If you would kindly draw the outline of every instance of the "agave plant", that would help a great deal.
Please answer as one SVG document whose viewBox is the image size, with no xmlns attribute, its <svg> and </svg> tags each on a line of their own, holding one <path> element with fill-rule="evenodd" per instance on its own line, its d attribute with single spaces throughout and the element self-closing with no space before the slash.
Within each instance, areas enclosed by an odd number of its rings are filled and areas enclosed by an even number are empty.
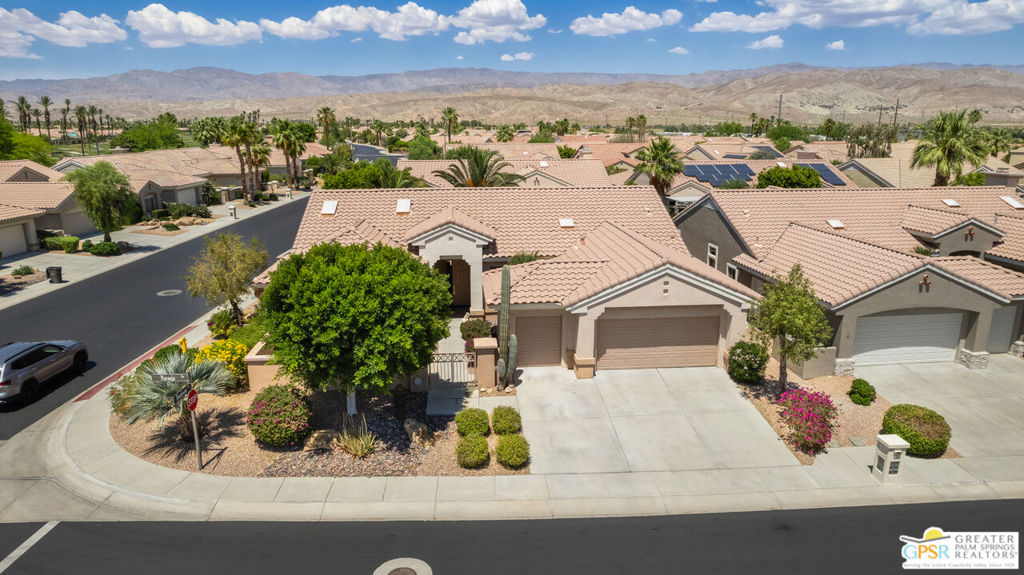
<svg viewBox="0 0 1024 575">
<path fill-rule="evenodd" d="M 195 391 L 201 394 L 223 395 L 233 376 L 224 364 L 211 360 L 199 360 L 179 350 L 174 350 L 162 357 L 145 362 L 136 370 L 137 388 L 124 415 L 126 423 L 131 424 L 141 420 L 149 421 L 156 420 L 162 426 L 168 417 L 174 414 L 178 415 L 178 429 L 180 437 L 185 440 L 193 439 L 192 426 L 184 400 L 175 405 L 174 396 L 183 386 L 179 383 L 169 383 L 157 380 L 153 376 L 157 374 L 187 374 Z"/>
</svg>

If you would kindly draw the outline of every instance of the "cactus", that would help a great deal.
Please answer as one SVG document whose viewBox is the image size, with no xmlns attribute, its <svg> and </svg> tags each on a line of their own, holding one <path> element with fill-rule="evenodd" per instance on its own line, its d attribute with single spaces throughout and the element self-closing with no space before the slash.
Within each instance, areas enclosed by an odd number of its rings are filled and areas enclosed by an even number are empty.
<svg viewBox="0 0 1024 575">
<path fill-rule="evenodd" d="M 506 369 L 509 363 L 510 327 L 510 269 L 508 265 L 504 265 L 502 269 L 501 299 L 499 308 L 498 333 L 499 364 L 501 368 L 495 367 L 498 371 L 497 385 L 498 389 L 504 389 L 506 382 Z"/>
<path fill-rule="evenodd" d="M 505 359 L 498 358 L 496 365 L 496 372 L 498 376 L 497 380 L 499 389 L 501 387 L 507 373 L 506 368 Z"/>
<path fill-rule="evenodd" d="M 510 384 L 513 379 L 515 374 L 517 359 L 517 336 L 513 334 L 510 337 L 508 352 L 508 356 L 506 360 L 507 372 L 507 377 Z"/>
</svg>

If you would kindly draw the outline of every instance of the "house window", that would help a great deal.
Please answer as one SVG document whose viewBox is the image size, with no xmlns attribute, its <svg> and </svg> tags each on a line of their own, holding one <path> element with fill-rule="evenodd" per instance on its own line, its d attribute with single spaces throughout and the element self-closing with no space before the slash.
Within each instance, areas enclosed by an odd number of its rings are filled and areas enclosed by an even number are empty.
<svg viewBox="0 0 1024 575">
<path fill-rule="evenodd" d="M 718 256 L 718 246 L 712 244 L 708 244 L 707 251 L 707 256 L 706 263 L 713 268 L 717 269 Z"/>
<path fill-rule="evenodd" d="M 735 280 L 738 275 L 738 271 L 737 267 L 730 263 L 727 263 L 726 268 L 728 277 Z"/>
</svg>

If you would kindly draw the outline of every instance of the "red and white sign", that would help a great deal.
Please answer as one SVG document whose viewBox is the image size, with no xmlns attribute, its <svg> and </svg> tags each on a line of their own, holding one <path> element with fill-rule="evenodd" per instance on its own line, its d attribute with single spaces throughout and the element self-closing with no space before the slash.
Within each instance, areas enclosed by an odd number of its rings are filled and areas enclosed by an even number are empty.
<svg viewBox="0 0 1024 575">
<path fill-rule="evenodd" d="M 195 411 L 197 406 L 198 398 L 198 393 L 194 390 L 190 390 L 187 397 L 187 406 L 190 411 Z"/>
</svg>

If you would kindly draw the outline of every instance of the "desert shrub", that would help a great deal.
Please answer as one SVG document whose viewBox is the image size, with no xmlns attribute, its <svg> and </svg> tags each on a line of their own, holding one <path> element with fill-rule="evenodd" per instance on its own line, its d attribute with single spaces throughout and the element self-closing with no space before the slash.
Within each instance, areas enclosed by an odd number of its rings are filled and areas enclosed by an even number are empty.
<svg viewBox="0 0 1024 575">
<path fill-rule="evenodd" d="M 186 204 L 175 203 L 165 204 L 165 205 L 170 217 L 175 219 L 188 216 L 190 215 L 189 210 L 190 206 Z"/>
<path fill-rule="evenodd" d="M 156 219 L 166 218 L 170 217 L 170 211 L 167 209 L 156 209 L 151 211 L 151 218 Z"/>
<path fill-rule="evenodd" d="M 837 417 L 837 410 L 828 395 L 822 392 L 812 392 L 802 388 L 797 388 L 783 393 L 778 402 L 783 408 L 781 415 L 793 432 L 793 438 L 801 449 L 812 453 L 820 450 L 832 439 L 832 433 Z"/>
<path fill-rule="evenodd" d="M 236 323 L 234 313 L 228 309 L 223 309 L 213 313 L 206 325 L 214 336 L 229 337 L 236 327 Z"/>
<path fill-rule="evenodd" d="M 465 349 L 467 353 L 473 352 L 475 349 L 472 343 L 474 338 L 480 338 L 491 337 L 491 327 L 490 323 L 482 319 L 475 319 L 463 322 L 460 327 L 461 336 L 465 343 Z"/>
<path fill-rule="evenodd" d="M 853 380 L 851 387 L 847 394 L 855 404 L 866 406 L 871 404 L 876 398 L 877 394 L 875 389 L 870 383 L 863 379 L 858 378 Z"/>
<path fill-rule="evenodd" d="M 92 240 L 88 239 L 83 241 L 81 245 L 81 249 L 86 252 L 91 252 L 94 246 L 94 244 Z"/>
<path fill-rule="evenodd" d="M 160 226 L 165 230 L 168 231 L 176 231 L 180 230 L 180 227 L 172 223 L 165 223 Z"/>
<path fill-rule="evenodd" d="M 189 206 L 189 215 L 193 217 L 207 218 L 211 218 L 212 215 L 209 209 L 206 205 L 195 205 L 193 206 Z"/>
<path fill-rule="evenodd" d="M 935 411 L 921 406 L 910 404 L 899 404 L 892 407 L 885 413 L 882 423 L 882 433 L 898 435 L 910 444 L 908 454 L 924 457 L 938 457 L 946 451 L 951 437 L 951 428 L 944 418 Z"/>
<path fill-rule="evenodd" d="M 61 242 L 62 236 L 51 236 L 49 237 L 43 238 L 40 240 L 43 247 L 47 250 L 53 251 L 54 250 L 62 250 L 63 248 Z"/>
<path fill-rule="evenodd" d="M 375 450 L 377 440 L 376 435 L 369 431 L 366 423 L 365 416 L 362 417 L 360 424 L 356 425 L 351 420 L 352 418 L 346 414 L 345 419 L 344 429 L 338 441 L 340 449 L 358 458 L 362 458 L 370 454 Z"/>
<path fill-rule="evenodd" d="M 752 384 L 760 383 L 763 379 L 765 370 L 769 357 L 768 351 L 764 345 L 755 342 L 739 341 L 730 348 L 728 358 L 728 373 L 737 383 Z"/>
<path fill-rule="evenodd" d="M 229 386 L 228 391 L 234 391 L 244 386 L 248 383 L 247 374 L 247 366 L 244 359 L 248 351 L 244 344 L 230 340 L 217 340 L 199 350 L 197 356 L 198 360 L 214 360 L 223 363 L 234 376 L 234 386 Z"/>
<path fill-rule="evenodd" d="M 267 332 L 266 326 L 263 323 L 261 318 L 254 316 L 244 325 L 233 330 L 229 337 L 232 341 L 236 341 L 246 346 L 247 350 L 252 350 L 255 345 L 264 338 Z"/>
<path fill-rule="evenodd" d="M 24 265 L 16 268 L 12 271 L 12 276 L 19 277 L 33 274 L 37 270 L 30 266 Z"/>
<path fill-rule="evenodd" d="M 456 426 L 459 434 L 464 437 L 474 435 L 484 436 L 488 434 L 489 430 L 489 419 L 486 411 L 478 408 L 468 408 L 459 412 L 455 417 Z"/>
<path fill-rule="evenodd" d="M 460 466 L 464 468 L 476 468 L 486 463 L 489 457 L 489 452 L 487 440 L 483 437 L 479 435 L 469 435 L 461 439 L 457 445 L 456 450 L 457 460 Z"/>
<path fill-rule="evenodd" d="M 525 438 L 519 435 L 503 435 L 498 441 L 495 452 L 496 459 L 502 465 L 508 468 L 517 469 L 521 467 L 527 463 L 529 459 L 529 444 Z"/>
<path fill-rule="evenodd" d="M 271 385 L 259 392 L 254 399 L 248 410 L 246 423 L 250 431 L 259 442 L 272 447 L 288 447 L 300 445 L 310 431 L 309 422 L 312 413 L 306 401 L 293 386 Z"/>
<path fill-rule="evenodd" d="M 520 413 L 514 408 L 507 406 L 496 406 L 492 412 L 492 426 L 495 433 L 502 435 L 516 434 L 522 429 Z"/>
<path fill-rule="evenodd" d="M 100 242 L 91 246 L 90 252 L 95 256 L 100 256 L 102 257 L 118 255 L 121 251 L 119 244 L 116 242 Z"/>
<path fill-rule="evenodd" d="M 533 252 L 520 252 L 515 254 L 510 258 L 509 265 L 511 266 L 518 265 L 524 263 L 528 263 L 537 260 L 539 252 L 535 251 Z"/>
<path fill-rule="evenodd" d="M 79 249 L 79 238 L 75 236 L 62 236 L 58 241 L 61 249 L 66 253 L 76 253 Z"/>
<path fill-rule="evenodd" d="M 108 394 L 108 399 L 113 412 L 123 416 L 126 411 L 131 407 L 131 399 L 137 392 L 139 388 L 139 383 L 135 370 L 120 378 L 109 387 Z"/>
</svg>

